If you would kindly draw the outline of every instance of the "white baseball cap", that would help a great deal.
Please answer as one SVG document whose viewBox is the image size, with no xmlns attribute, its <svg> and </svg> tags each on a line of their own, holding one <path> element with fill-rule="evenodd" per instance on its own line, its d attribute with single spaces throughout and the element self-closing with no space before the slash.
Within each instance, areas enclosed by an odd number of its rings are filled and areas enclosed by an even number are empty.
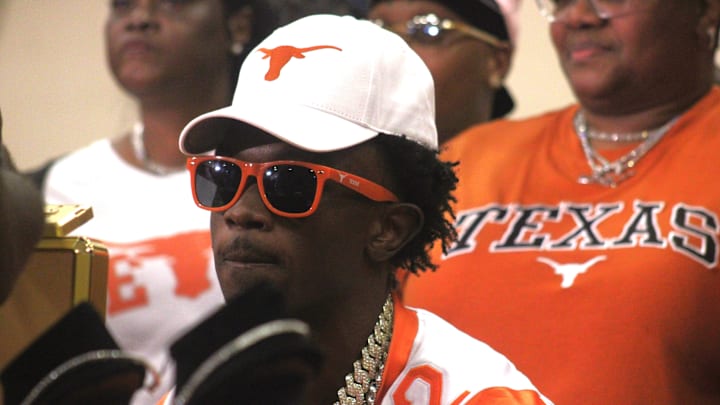
<svg viewBox="0 0 720 405">
<path fill-rule="evenodd" d="M 180 149 L 184 154 L 195 155 L 214 150 L 226 135 L 232 121 L 239 121 L 258 128 L 298 148 L 316 152 L 325 152 L 348 148 L 375 137 L 380 133 L 401 136 L 435 150 L 438 146 L 435 118 L 434 91 L 431 74 L 423 62 L 400 37 L 369 22 L 348 16 L 312 15 L 298 20 L 276 30 L 253 50 L 242 64 L 232 105 L 198 116 L 185 126 L 179 140 Z M 241 137 L 243 131 L 234 131 Z"/>
</svg>

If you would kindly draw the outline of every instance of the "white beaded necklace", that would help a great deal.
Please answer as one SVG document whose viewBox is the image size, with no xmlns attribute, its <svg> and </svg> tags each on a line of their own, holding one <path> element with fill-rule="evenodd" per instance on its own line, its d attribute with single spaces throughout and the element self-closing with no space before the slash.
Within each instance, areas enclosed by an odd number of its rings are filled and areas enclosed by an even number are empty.
<svg viewBox="0 0 720 405">
<path fill-rule="evenodd" d="M 578 136 L 587 161 L 592 171 L 591 175 L 583 175 L 578 178 L 578 182 L 582 184 L 597 184 L 608 187 L 615 187 L 621 182 L 635 174 L 632 170 L 646 153 L 659 142 L 676 121 L 677 116 L 658 128 L 631 134 L 610 134 L 616 136 L 620 139 L 632 139 L 638 134 L 644 135 L 639 139 L 644 141 L 628 153 L 613 162 L 609 161 L 597 153 L 590 143 L 590 135 L 593 131 L 589 130 L 583 112 L 578 110 L 573 122 L 575 130 Z"/>
<path fill-rule="evenodd" d="M 134 124 L 131 134 L 131 142 L 136 160 L 141 164 L 144 169 L 153 174 L 159 176 L 165 176 L 182 170 L 182 166 L 168 166 L 157 163 L 150 158 L 145 147 L 144 136 L 144 126 L 140 121 Z"/>
</svg>

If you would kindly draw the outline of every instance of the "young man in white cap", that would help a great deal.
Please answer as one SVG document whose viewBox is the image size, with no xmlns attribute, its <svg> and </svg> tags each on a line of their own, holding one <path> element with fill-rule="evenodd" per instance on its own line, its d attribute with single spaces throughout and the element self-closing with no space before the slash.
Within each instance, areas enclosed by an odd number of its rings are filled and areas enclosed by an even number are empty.
<svg viewBox="0 0 720 405">
<path fill-rule="evenodd" d="M 419 58 L 400 37 L 367 21 L 318 14 L 302 19 L 276 31 L 250 53 L 242 66 L 232 106 L 202 115 L 189 123 L 181 133 L 180 148 L 191 157 L 188 161 L 195 201 L 201 207 L 212 211 L 211 232 L 217 273 L 226 299 L 236 298 L 260 283 L 268 283 L 283 293 L 289 315 L 307 323 L 325 358 L 319 374 L 308 383 L 305 397 L 297 404 L 550 404 L 509 360 L 480 341 L 471 338 L 431 313 L 402 306 L 394 296 L 394 273 L 399 267 L 415 273 L 434 268 L 428 257 L 429 247 L 437 241 L 446 246 L 455 236 L 449 221 L 456 179 L 452 164 L 437 159 L 437 136 L 434 118 L 434 93 L 431 75 Z"/>
</svg>

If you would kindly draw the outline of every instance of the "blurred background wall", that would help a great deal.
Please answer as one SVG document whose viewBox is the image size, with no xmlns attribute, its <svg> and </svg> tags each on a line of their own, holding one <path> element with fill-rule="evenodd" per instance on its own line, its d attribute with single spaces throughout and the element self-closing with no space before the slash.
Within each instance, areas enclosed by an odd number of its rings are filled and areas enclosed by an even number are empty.
<svg viewBox="0 0 720 405">
<path fill-rule="evenodd" d="M 77 148 L 92 140 L 122 132 L 134 118 L 134 107 L 116 86 L 106 67 L 103 43 L 103 24 L 109 2 L 101 0 L 0 0 L 0 107 L 3 118 L 3 140 L 10 150 L 19 168 L 24 169 L 35 167 L 50 158 Z"/>
<path fill-rule="evenodd" d="M 3 138 L 21 169 L 34 168 L 50 158 L 78 148 L 98 138 L 118 135 L 129 128 L 135 117 L 135 107 L 116 86 L 107 69 L 103 44 L 103 27 L 110 0 L 0 0 L 0 107 L 3 118 Z M 549 38 L 547 22 L 537 14 L 533 0 L 524 0 L 520 10 L 520 29 L 516 55 L 508 81 L 509 88 L 515 96 L 517 105 L 512 117 L 519 118 L 566 105 L 572 101 L 572 95 L 561 74 Z"/>
</svg>

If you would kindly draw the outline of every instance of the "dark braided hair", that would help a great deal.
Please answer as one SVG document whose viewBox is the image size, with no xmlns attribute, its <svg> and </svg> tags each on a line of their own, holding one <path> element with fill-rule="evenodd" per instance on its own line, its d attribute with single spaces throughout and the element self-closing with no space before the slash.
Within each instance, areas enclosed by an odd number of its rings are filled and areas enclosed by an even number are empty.
<svg viewBox="0 0 720 405">
<path fill-rule="evenodd" d="M 424 223 L 418 234 L 391 259 L 391 264 L 397 268 L 403 268 L 413 273 L 428 270 L 435 270 L 437 265 L 432 262 L 429 254 L 432 247 L 438 240 L 441 244 L 444 253 L 446 252 L 457 235 L 452 222 L 455 217 L 451 206 L 456 200 L 453 193 L 458 181 L 453 169 L 458 163 L 442 161 L 438 158 L 438 153 L 413 141 L 398 136 L 380 135 L 373 140 L 379 145 L 390 171 L 394 175 L 392 188 L 401 200 L 418 206 L 424 215 Z"/>
</svg>

